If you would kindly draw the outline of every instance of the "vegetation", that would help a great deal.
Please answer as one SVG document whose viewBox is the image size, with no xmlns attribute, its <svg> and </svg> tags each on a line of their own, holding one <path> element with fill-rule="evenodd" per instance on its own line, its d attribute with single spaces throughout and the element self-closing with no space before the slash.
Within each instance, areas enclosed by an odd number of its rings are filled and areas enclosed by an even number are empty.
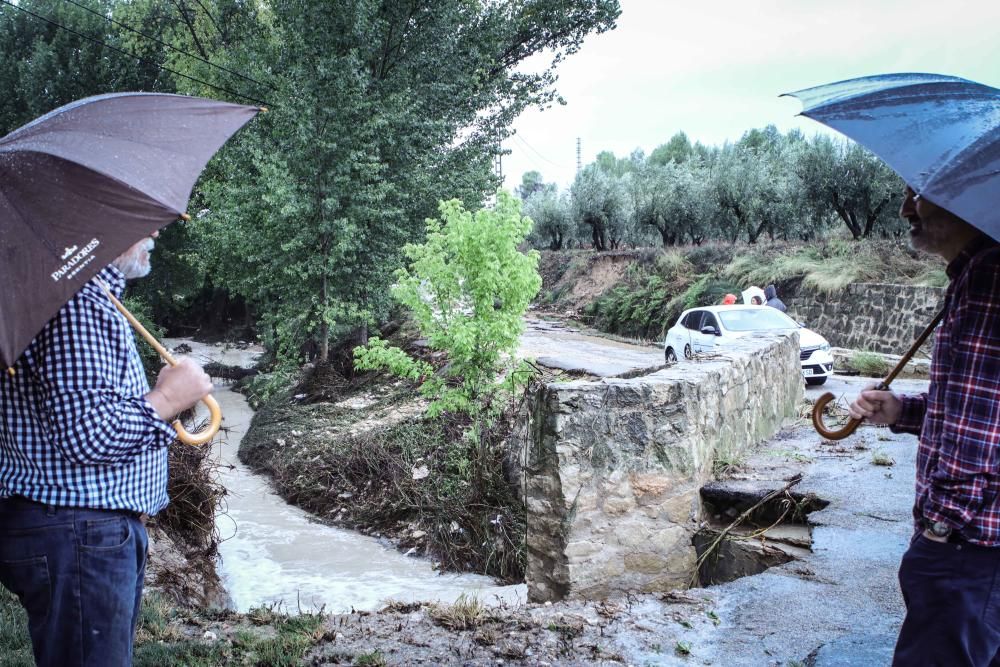
<svg viewBox="0 0 1000 667">
<path fill-rule="evenodd" d="M 862 351 L 853 353 L 848 361 L 848 365 L 855 370 L 859 371 L 863 375 L 871 377 L 884 377 L 890 372 L 891 366 L 882 356 L 873 352 Z"/>
<path fill-rule="evenodd" d="M 514 416 L 520 404 L 513 403 L 475 440 L 465 437 L 472 423 L 467 415 L 447 413 L 432 419 L 421 416 L 424 406 L 407 387 L 393 387 L 368 374 L 348 383 L 329 374 L 326 381 L 309 378 L 296 388 L 262 405 L 240 447 L 240 457 L 256 470 L 270 474 L 279 494 L 320 518 L 349 528 L 396 537 L 401 548 L 411 548 L 438 561 L 443 569 L 480 572 L 510 583 L 522 580 L 525 565 L 525 514 L 516 489 L 505 476 Z M 370 403 L 363 413 L 341 405 L 345 401 L 364 397 Z M 299 395 L 302 405 L 294 405 L 289 395 Z M 322 394 L 323 403 L 312 403 Z"/>
<path fill-rule="evenodd" d="M 420 382 L 421 393 L 430 399 L 429 416 L 435 416 L 445 411 L 462 412 L 488 419 L 502 390 L 511 391 L 525 383 L 529 374 L 518 371 L 512 356 L 524 326 L 523 315 L 542 283 L 537 271 L 538 252 L 520 253 L 517 248 L 531 228 L 531 220 L 520 216 L 520 201 L 501 191 L 494 208 L 468 213 L 456 199 L 440 205 L 442 220 L 428 219 L 425 243 L 407 245 L 403 250 L 411 262 L 408 268 L 400 269 L 392 293 L 409 310 L 431 349 L 446 353 L 448 364 L 436 371 L 430 363 L 409 356 L 377 337 L 354 351 L 356 367 L 361 370 L 389 369 L 395 375 Z"/>
<path fill-rule="evenodd" d="M 646 249 L 629 252 L 628 268 L 615 284 L 582 306 L 582 314 L 594 327 L 613 333 L 645 339 L 660 339 L 684 309 L 720 303 L 726 293 L 738 294 L 751 285 L 777 284 L 781 295 L 802 287 L 830 294 L 853 282 L 887 282 L 939 286 L 946 280 L 939 262 L 913 252 L 900 243 L 872 240 L 858 242 L 830 239 L 811 243 L 779 242 L 738 247 L 728 244 L 707 243 L 700 246 L 686 246 L 655 251 Z M 573 281 L 577 273 L 591 270 L 585 263 L 559 274 L 550 272 L 549 263 L 567 266 L 564 252 L 543 256 L 542 268 L 551 302 L 560 302 L 560 283 Z"/>
<path fill-rule="evenodd" d="M 151 667 L 214 667 L 220 665 L 260 665 L 292 667 L 299 664 L 307 650 L 326 638 L 322 614 L 301 613 L 291 617 L 268 608 L 257 608 L 245 615 L 228 612 L 202 613 L 174 606 L 155 594 L 144 596 L 135 643 L 134 665 Z M 27 619 L 17 599 L 0 586 L 0 664 L 4 667 L 29 667 L 34 664 L 29 636 L 26 629 Z M 202 636 L 201 626 L 211 620 L 225 620 L 234 630 L 231 636 L 208 638 Z M 267 625 L 274 630 L 259 634 L 253 631 L 254 626 Z"/>
</svg>

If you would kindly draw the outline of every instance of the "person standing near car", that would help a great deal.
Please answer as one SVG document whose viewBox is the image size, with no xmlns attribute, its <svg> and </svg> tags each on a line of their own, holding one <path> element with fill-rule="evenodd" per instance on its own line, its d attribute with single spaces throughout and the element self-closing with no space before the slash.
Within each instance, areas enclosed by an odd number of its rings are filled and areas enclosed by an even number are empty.
<svg viewBox="0 0 1000 667">
<path fill-rule="evenodd" d="M 167 447 L 177 436 L 167 420 L 198 402 L 212 390 L 211 379 L 189 359 L 162 370 L 153 389 L 149 388 L 130 327 L 102 291 L 100 279 L 119 297 L 127 279 L 148 275 L 152 237 L 135 244 L 78 291 L 45 326 L 14 365 L 14 373 L 0 378 L 0 582 L 18 597 L 25 610 L 37 666 L 130 666 L 133 637 L 139 615 L 148 541 L 141 515 L 153 515 L 167 505 Z"/>
<path fill-rule="evenodd" d="M 949 283 L 945 297 L 945 315 L 935 337 L 928 392 L 919 395 L 901 396 L 867 387 L 850 406 L 850 416 L 919 436 L 916 470 L 915 532 L 900 566 L 899 579 L 907 611 L 895 650 L 894 665 L 987 665 L 1000 663 L 1000 411 L 1000 245 L 952 213 L 923 198 L 907 187 L 899 214 L 909 222 L 912 247 L 937 254 L 946 260 Z"/>
<path fill-rule="evenodd" d="M 786 312 L 787 308 L 780 298 L 778 298 L 775 286 L 770 284 L 765 287 L 765 293 L 766 305 L 774 308 L 782 312 Z"/>
</svg>

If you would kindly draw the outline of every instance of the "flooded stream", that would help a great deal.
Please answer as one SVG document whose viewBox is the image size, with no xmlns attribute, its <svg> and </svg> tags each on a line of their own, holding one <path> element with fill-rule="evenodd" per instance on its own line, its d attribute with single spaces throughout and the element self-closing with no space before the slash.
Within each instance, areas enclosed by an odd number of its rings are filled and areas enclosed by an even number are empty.
<svg viewBox="0 0 1000 667">
<path fill-rule="evenodd" d="M 386 600 L 451 602 L 463 593 L 476 595 L 485 602 L 525 602 L 526 586 L 497 586 L 490 577 L 466 574 L 439 574 L 427 559 L 408 557 L 373 538 L 317 522 L 309 514 L 289 504 L 273 492 L 267 479 L 250 471 L 237 459 L 238 446 L 254 415 L 243 397 L 217 380 L 215 396 L 223 410 L 225 434 L 212 447 L 221 464 L 220 481 L 228 491 L 226 510 L 216 520 L 221 536 L 219 573 L 236 609 L 244 612 L 255 606 L 276 604 L 286 611 L 312 611 L 322 608 L 331 613 L 378 609 Z M 189 356 L 203 364 L 213 361 L 229 365 L 251 366 L 258 350 L 236 350 L 202 344 L 185 339 L 165 339 L 165 344 L 172 348 L 185 343 L 193 349 Z"/>
</svg>

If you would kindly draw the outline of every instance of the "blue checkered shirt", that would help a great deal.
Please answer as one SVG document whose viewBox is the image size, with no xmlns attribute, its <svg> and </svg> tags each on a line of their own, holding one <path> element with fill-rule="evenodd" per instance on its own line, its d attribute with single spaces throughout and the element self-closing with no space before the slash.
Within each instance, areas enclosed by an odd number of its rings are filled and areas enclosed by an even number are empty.
<svg viewBox="0 0 1000 667">
<path fill-rule="evenodd" d="M 158 415 L 145 397 L 149 389 L 131 328 L 94 280 L 89 281 L 49 322 L 16 362 L 14 376 L 4 372 L 0 381 L 0 497 L 19 496 L 55 506 L 122 509 L 153 515 L 167 505 L 167 447 L 177 436 L 171 426 Z M 118 297 L 126 284 L 122 273 L 109 265 L 99 275 Z"/>
</svg>

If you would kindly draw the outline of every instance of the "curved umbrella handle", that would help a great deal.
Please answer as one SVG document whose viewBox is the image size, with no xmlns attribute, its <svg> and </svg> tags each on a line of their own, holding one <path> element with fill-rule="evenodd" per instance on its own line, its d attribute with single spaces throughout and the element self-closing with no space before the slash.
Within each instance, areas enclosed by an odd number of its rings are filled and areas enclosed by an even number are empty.
<svg viewBox="0 0 1000 667">
<path fill-rule="evenodd" d="M 846 425 L 838 430 L 831 430 L 826 428 L 823 422 L 823 411 L 826 405 L 836 398 L 833 393 L 827 392 L 818 398 L 814 405 L 812 413 L 812 422 L 815 429 L 823 438 L 830 440 L 839 440 L 847 437 L 853 433 L 863 421 L 851 418 Z"/>
<path fill-rule="evenodd" d="M 214 397 L 209 394 L 200 400 L 208 407 L 210 414 L 210 422 L 206 429 L 196 434 L 190 434 L 184 427 L 180 420 L 175 420 L 172 424 L 180 440 L 186 444 L 198 446 L 209 442 L 216 434 L 220 428 L 222 416 L 220 407 Z M 101 286 L 110 300 L 134 328 L 157 352 L 170 366 L 177 366 L 177 361 L 170 353 L 125 307 L 110 291 L 107 285 L 100 281 Z"/>
<path fill-rule="evenodd" d="M 210 410 L 210 419 L 208 427 L 204 430 L 198 433 L 192 434 L 187 431 L 179 419 L 174 421 L 172 425 L 178 435 L 178 439 L 187 444 L 196 446 L 208 443 L 217 433 L 221 426 L 222 415 L 220 406 L 213 396 L 209 394 L 200 401 Z"/>
<path fill-rule="evenodd" d="M 830 430 L 825 427 L 822 420 L 824 407 L 835 398 L 832 393 L 826 392 L 815 402 L 812 413 L 812 420 L 815 430 L 823 437 L 830 440 L 837 440 L 845 438 L 853 433 L 863 421 L 851 418 L 844 427 L 838 430 Z M 908 350 L 900 359 L 884 380 L 878 383 L 873 389 L 878 390 L 888 390 L 891 383 L 930 336 L 944 317 L 945 309 L 941 309 Z"/>
</svg>

